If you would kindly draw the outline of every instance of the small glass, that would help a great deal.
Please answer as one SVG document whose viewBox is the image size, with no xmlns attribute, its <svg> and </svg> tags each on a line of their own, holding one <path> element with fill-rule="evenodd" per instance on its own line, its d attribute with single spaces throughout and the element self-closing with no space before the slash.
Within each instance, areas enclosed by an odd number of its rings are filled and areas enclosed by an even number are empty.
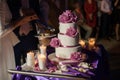
<svg viewBox="0 0 120 80">
<path fill-rule="evenodd" d="M 40 35 L 41 31 L 40 26 L 39 28 L 38 24 L 36 24 L 37 35 Z"/>
</svg>

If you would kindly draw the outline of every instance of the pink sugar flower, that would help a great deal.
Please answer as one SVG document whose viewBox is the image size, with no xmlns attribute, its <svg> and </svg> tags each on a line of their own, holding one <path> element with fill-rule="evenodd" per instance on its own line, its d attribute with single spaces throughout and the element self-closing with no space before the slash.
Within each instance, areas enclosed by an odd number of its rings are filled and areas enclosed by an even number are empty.
<svg viewBox="0 0 120 80">
<path fill-rule="evenodd" d="M 71 27 L 67 29 L 66 35 L 71 36 L 69 37 L 74 37 L 78 34 L 77 30 L 73 27 Z"/>
<path fill-rule="evenodd" d="M 81 60 L 81 53 L 79 52 L 75 52 L 71 54 L 71 60 L 77 60 L 77 61 Z"/>
<path fill-rule="evenodd" d="M 55 47 L 59 47 L 61 44 L 58 38 L 52 38 L 50 44 L 50 46 Z"/>
<path fill-rule="evenodd" d="M 64 23 L 69 23 L 76 22 L 77 18 L 77 16 L 70 11 L 72 10 L 66 10 L 67 11 L 63 12 L 64 13 L 59 16 L 59 22 Z"/>
</svg>

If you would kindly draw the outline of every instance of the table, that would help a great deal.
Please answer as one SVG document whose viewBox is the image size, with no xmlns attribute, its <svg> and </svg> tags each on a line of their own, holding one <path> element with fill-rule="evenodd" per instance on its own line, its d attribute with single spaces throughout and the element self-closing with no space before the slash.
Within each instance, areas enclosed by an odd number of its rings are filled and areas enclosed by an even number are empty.
<svg viewBox="0 0 120 80">
<path fill-rule="evenodd" d="M 70 79 L 79 80 L 87 80 L 89 78 L 80 77 L 69 75 L 65 74 L 67 75 L 63 74 L 65 75 L 60 74 L 56 74 L 52 73 L 52 74 L 40 72 L 32 72 L 28 71 L 30 72 L 26 71 L 18 71 L 13 69 L 9 69 L 8 72 L 11 74 L 18 74 L 27 75 L 38 76 L 51 77 L 64 78 L 66 78 L 66 80 L 72 80 Z"/>
<path fill-rule="evenodd" d="M 61 74 L 57 74 L 49 73 L 51 74 L 40 72 L 26 71 L 22 71 L 18 70 L 18 71 L 14 69 L 10 69 L 7 71 L 11 74 L 21 75 L 25 76 L 36 77 L 40 77 L 37 79 L 31 79 L 34 80 L 71 80 L 69 79 L 74 80 L 72 79 L 77 80 L 87 80 L 91 78 L 93 79 L 91 80 L 101 80 L 105 77 L 108 77 L 109 75 L 109 66 L 107 61 L 108 55 L 106 51 L 102 45 L 98 45 L 100 49 L 100 53 L 99 51 L 97 54 L 95 53 L 94 53 L 92 52 L 91 54 L 89 51 L 87 51 L 88 55 L 92 55 L 92 53 L 93 53 L 94 55 L 92 56 L 90 57 L 93 58 L 93 56 L 95 56 L 95 55 L 98 56 L 97 60 L 98 59 L 99 60 L 97 69 L 95 71 L 95 76 L 94 77 L 90 77 L 84 78 L 86 77 L 81 77 L 70 75 Z M 45 79 L 40 79 L 41 77 Z M 22 80 L 26 80 L 24 79 L 19 79 Z M 56 77 L 58 78 L 53 78 Z M 49 79 L 52 78 L 54 79 Z M 51 51 L 50 49 L 49 51 Z M 85 51 L 86 53 L 86 50 Z"/>
</svg>

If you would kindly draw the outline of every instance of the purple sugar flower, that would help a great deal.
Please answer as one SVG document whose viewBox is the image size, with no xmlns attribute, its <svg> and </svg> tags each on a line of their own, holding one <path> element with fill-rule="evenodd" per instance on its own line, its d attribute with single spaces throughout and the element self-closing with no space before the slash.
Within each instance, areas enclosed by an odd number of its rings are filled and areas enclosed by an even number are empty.
<svg viewBox="0 0 120 80">
<path fill-rule="evenodd" d="M 77 18 L 77 16 L 70 11 L 72 10 L 66 10 L 67 11 L 63 12 L 64 13 L 59 16 L 59 22 L 64 23 L 69 23 L 76 22 Z"/>
<path fill-rule="evenodd" d="M 69 37 L 74 37 L 78 34 L 77 30 L 73 27 L 71 27 L 67 29 L 66 35 L 71 36 Z"/>
<path fill-rule="evenodd" d="M 51 46 L 54 47 L 59 47 L 61 44 L 58 38 L 53 38 L 50 43 Z"/>
<path fill-rule="evenodd" d="M 75 52 L 71 54 L 71 60 L 79 60 L 77 61 L 81 60 L 81 53 L 79 52 Z"/>
</svg>

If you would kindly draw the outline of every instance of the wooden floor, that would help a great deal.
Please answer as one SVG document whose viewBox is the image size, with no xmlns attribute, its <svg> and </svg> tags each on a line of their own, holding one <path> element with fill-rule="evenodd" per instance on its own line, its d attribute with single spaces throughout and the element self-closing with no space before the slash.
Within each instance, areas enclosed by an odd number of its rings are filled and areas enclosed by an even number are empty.
<svg viewBox="0 0 120 80">
<path fill-rule="evenodd" d="M 110 80 L 120 80 L 120 41 L 117 41 L 113 39 L 109 40 L 111 41 L 107 40 L 101 40 L 97 43 L 103 44 L 106 49 L 110 55 L 109 54 L 110 58 L 109 56 L 110 70 L 110 74 L 111 72 L 110 76 Z"/>
</svg>

